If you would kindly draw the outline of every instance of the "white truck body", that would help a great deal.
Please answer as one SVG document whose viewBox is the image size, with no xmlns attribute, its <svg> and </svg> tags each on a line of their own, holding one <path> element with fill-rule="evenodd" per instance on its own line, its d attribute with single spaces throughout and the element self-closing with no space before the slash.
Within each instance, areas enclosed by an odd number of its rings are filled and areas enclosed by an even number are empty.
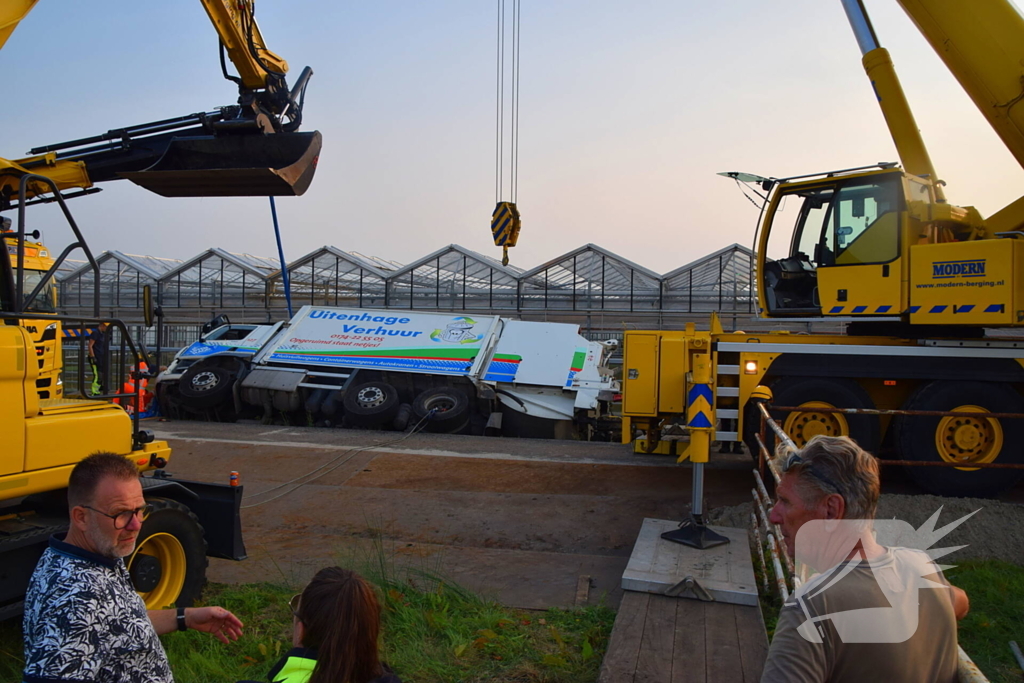
<svg viewBox="0 0 1024 683">
<path fill-rule="evenodd" d="M 577 410 L 594 410 L 619 387 L 605 363 L 616 343 L 590 341 L 579 334 L 578 325 L 512 320 L 493 315 L 473 316 L 407 311 L 305 306 L 288 322 L 254 328 L 244 339 L 219 340 L 214 333 L 184 349 L 174 361 L 190 362 L 218 355 L 251 356 L 249 362 L 260 386 L 273 386 L 275 371 L 291 378 L 281 386 L 326 388 L 323 377 L 344 377 L 353 370 L 367 369 L 389 372 L 464 377 L 479 389 L 491 389 L 503 404 L 516 411 L 544 419 L 572 419 Z M 181 377 L 172 364 L 165 379 Z"/>
</svg>

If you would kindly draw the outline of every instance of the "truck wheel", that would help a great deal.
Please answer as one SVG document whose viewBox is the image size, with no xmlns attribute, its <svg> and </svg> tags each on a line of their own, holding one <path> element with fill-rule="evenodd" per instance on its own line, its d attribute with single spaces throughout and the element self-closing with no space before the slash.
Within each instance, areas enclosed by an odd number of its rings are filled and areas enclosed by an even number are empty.
<svg viewBox="0 0 1024 683">
<path fill-rule="evenodd" d="M 360 384 L 346 391 L 344 396 L 343 403 L 348 423 L 354 426 L 377 426 L 393 420 L 397 414 L 400 404 L 397 390 L 391 385 L 382 381 L 372 381 Z"/>
<path fill-rule="evenodd" d="M 965 381 L 939 381 L 924 384 L 908 398 L 903 409 L 913 410 L 978 413 L 979 417 L 897 416 L 894 426 L 897 447 L 905 460 L 954 462 L 967 464 L 1024 462 L 1024 424 L 1020 419 L 985 418 L 984 413 L 993 412 L 1024 413 L 1024 399 L 1009 384 Z M 1011 487 L 1024 476 L 1024 472 L 1017 470 L 919 466 L 906 468 L 908 475 L 919 485 L 933 494 L 947 496 L 991 497 Z"/>
<path fill-rule="evenodd" d="M 812 378 L 786 377 L 771 384 L 774 405 L 800 407 L 800 411 L 790 412 L 772 411 L 773 417 L 799 448 L 816 435 L 837 436 L 850 436 L 868 453 L 876 454 L 880 443 L 880 424 L 877 416 L 822 412 L 815 408 L 840 408 L 871 409 L 875 407 L 868 393 L 853 380 L 839 378 Z M 775 441 L 774 434 L 769 429 L 765 443 L 770 450 L 774 448 Z"/>
<path fill-rule="evenodd" d="M 195 515 L 184 505 L 173 500 L 153 497 L 145 500 L 155 508 L 144 523 L 136 542 L 136 547 L 126 564 L 134 586 L 149 609 L 162 609 L 175 605 L 179 607 L 190 606 L 199 596 L 206 582 L 207 559 L 204 532 Z"/>
<path fill-rule="evenodd" d="M 455 433 L 463 429 L 469 421 L 469 399 L 464 391 L 447 387 L 434 387 L 421 392 L 414 400 L 412 406 L 417 421 L 421 420 L 432 411 L 435 411 L 426 424 L 426 430 L 437 433 Z"/>
<path fill-rule="evenodd" d="M 186 405 L 197 408 L 209 408 L 220 404 L 231 397 L 232 385 L 235 379 L 234 374 L 224 368 L 212 364 L 199 363 L 189 368 L 181 378 L 179 382 L 178 391 L 183 398 Z"/>
<path fill-rule="evenodd" d="M 396 431 L 405 431 L 409 424 L 412 414 L 412 408 L 410 404 L 406 403 L 402 403 L 399 408 L 392 422 L 392 428 Z"/>
</svg>

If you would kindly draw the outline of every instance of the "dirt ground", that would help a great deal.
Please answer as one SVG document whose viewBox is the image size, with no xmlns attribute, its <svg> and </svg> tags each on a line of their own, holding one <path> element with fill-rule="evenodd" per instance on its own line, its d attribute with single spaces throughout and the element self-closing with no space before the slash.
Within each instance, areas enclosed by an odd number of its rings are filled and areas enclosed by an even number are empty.
<svg viewBox="0 0 1024 683">
<path fill-rule="evenodd" d="M 584 599 L 617 606 L 621 595 L 619 583 L 644 517 L 681 520 L 688 515 L 692 470 L 668 457 L 637 455 L 621 444 L 422 434 L 402 439 L 400 434 L 369 431 L 182 422 L 156 422 L 146 425 L 175 449 L 168 470 L 179 478 L 227 482 L 230 470 L 239 470 L 245 490 L 242 515 L 247 561 L 210 560 L 209 579 L 222 582 L 273 581 L 301 585 L 320 567 L 336 563 L 354 565 L 383 556 L 403 565 L 442 573 L 471 590 L 513 606 L 536 609 L 576 604 L 579 587 L 589 588 Z M 969 544 L 948 559 L 991 556 L 1021 563 L 1024 552 L 1024 484 L 1002 497 L 1002 501 L 940 498 L 926 495 L 893 469 L 886 471 L 878 516 L 900 518 L 918 526 L 942 504 L 941 525 L 979 508 L 979 512 L 943 541 L 942 546 Z M 714 455 L 706 474 L 706 500 L 718 525 L 747 527 L 753 465 L 747 455 Z M 289 482 L 319 468 L 320 478 L 301 486 Z"/>
<path fill-rule="evenodd" d="M 274 581 L 300 584 L 327 563 L 357 564 L 362 559 L 379 555 L 379 545 L 400 564 L 439 571 L 470 589 L 520 608 L 575 605 L 579 586 L 589 587 L 586 601 L 619 604 L 619 582 L 644 517 L 681 520 L 687 514 L 691 484 L 689 468 L 675 465 L 670 457 L 634 455 L 627 445 L 419 434 L 398 443 L 395 433 L 179 422 L 162 422 L 146 425 L 175 449 L 168 470 L 179 478 L 226 482 L 230 471 L 239 470 L 244 487 L 243 532 L 249 557 L 241 563 L 211 559 L 209 579 L 223 582 Z M 715 505 L 736 505 L 748 497 L 750 460 L 745 456 L 722 457 L 706 475 L 706 497 Z M 298 488 L 290 485 L 262 496 L 258 495 L 326 464 L 322 478 Z"/>
</svg>

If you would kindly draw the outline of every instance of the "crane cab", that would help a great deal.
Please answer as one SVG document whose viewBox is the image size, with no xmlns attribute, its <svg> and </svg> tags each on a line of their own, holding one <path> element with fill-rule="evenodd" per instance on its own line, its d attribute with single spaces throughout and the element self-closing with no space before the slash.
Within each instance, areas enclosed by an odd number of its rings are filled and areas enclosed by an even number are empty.
<svg viewBox="0 0 1024 683">
<path fill-rule="evenodd" d="M 1011 314 L 1017 300 L 1024 303 L 1024 283 L 1013 282 L 1014 262 L 1024 255 L 1024 240 L 998 238 L 988 233 L 980 216 L 972 207 L 956 207 L 938 199 L 931 181 L 890 166 L 866 172 L 840 173 L 780 182 L 773 188 L 760 232 L 757 259 L 759 302 L 762 317 L 823 318 L 836 317 L 929 324 L 1007 325 L 1016 322 Z"/>
</svg>

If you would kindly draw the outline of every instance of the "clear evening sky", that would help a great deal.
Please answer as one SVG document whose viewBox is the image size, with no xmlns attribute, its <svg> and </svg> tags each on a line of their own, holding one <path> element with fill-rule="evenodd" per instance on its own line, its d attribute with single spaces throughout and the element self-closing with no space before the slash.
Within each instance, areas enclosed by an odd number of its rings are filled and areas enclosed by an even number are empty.
<svg viewBox="0 0 1024 683">
<path fill-rule="evenodd" d="M 519 192 L 523 229 L 511 263 L 528 268 L 591 241 L 661 273 L 734 242 L 750 245 L 757 211 L 719 171 L 738 170 L 779 177 L 897 160 L 839 0 L 633 0 L 522 0 Z M 289 61 L 293 77 L 308 63 L 316 71 L 307 91 L 304 130 L 320 129 L 325 140 L 317 174 L 306 196 L 277 200 L 289 261 L 326 243 L 407 263 L 452 242 L 497 257 L 488 228 L 494 197 L 496 3 L 492 0 L 379 0 L 373 1 L 259 0 L 256 15 L 269 47 Z M 95 3 L 41 0 L 0 53 L 5 95 L 2 156 L 16 159 L 35 147 L 235 102 L 234 86 L 221 78 L 215 32 L 198 2 L 111 0 Z M 881 43 L 889 49 L 951 202 L 974 205 L 987 216 L 1022 194 L 1024 174 L 894 0 L 867 1 Z M 276 255 L 267 199 L 164 199 L 121 180 L 69 204 L 97 254 L 107 249 L 185 259 L 211 246 L 269 256 Z M 40 228 L 53 248 L 70 241 L 56 209 L 47 206 L 30 211 L 29 230 Z"/>
</svg>

